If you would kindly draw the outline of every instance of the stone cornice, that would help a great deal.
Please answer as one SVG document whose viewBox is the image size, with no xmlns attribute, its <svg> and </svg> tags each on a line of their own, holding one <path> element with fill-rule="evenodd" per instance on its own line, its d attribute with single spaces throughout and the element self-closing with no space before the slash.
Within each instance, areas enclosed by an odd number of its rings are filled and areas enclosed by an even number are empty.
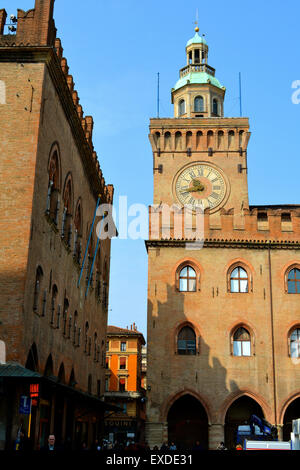
<svg viewBox="0 0 300 470">
<path fill-rule="evenodd" d="M 218 118 L 171 118 L 150 118 L 150 129 L 156 129 L 167 128 L 168 130 L 172 128 L 177 129 L 189 129 L 208 128 L 206 129 L 215 128 L 238 128 L 240 129 L 245 128 L 249 129 L 249 122 L 248 118 L 242 117 Z"/>
<path fill-rule="evenodd" d="M 300 242 L 294 241 L 263 240 L 246 240 L 212 239 L 205 239 L 203 244 L 203 248 L 222 248 L 255 249 L 291 249 L 300 250 Z M 186 239 L 176 240 L 169 239 L 167 240 L 145 240 L 145 244 L 147 249 L 152 248 L 173 247 L 180 248 L 185 247 L 187 243 L 191 244 L 195 241 Z M 197 242 L 201 244 L 201 241 Z"/>
<path fill-rule="evenodd" d="M 93 156 L 92 150 L 88 143 L 79 117 L 71 96 L 66 79 L 56 54 L 54 48 L 45 46 L 36 47 L 24 46 L 16 46 L 8 47 L 0 47 L 0 62 L 29 63 L 44 63 L 47 67 L 51 78 L 70 126 L 76 144 L 83 164 L 84 170 L 95 198 L 100 194 L 103 201 L 108 202 L 105 186 L 101 181 L 99 174 L 96 168 L 96 162 Z"/>
</svg>

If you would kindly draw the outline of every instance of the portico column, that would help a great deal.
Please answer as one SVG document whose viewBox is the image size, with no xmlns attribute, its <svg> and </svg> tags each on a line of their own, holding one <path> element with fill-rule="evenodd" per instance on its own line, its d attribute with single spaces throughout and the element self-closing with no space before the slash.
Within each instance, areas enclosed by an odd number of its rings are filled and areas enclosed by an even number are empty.
<svg viewBox="0 0 300 470">
<path fill-rule="evenodd" d="M 277 425 L 276 428 L 277 426 L 278 436 L 278 440 L 281 441 L 283 440 L 283 425 Z"/>
<path fill-rule="evenodd" d="M 209 450 L 216 450 L 220 442 L 224 442 L 224 425 L 222 424 L 213 424 L 209 425 Z"/>
</svg>

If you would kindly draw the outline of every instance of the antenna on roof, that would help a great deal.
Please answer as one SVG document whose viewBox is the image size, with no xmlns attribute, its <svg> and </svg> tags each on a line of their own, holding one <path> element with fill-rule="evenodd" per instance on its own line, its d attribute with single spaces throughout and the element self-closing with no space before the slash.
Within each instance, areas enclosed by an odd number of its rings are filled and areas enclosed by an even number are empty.
<svg viewBox="0 0 300 470">
<path fill-rule="evenodd" d="M 242 117 L 242 93 L 241 89 L 242 91 L 241 86 L 241 72 L 239 72 L 239 93 L 240 109 L 240 117 Z"/>
<path fill-rule="evenodd" d="M 157 83 L 157 118 L 159 118 L 159 103 L 160 99 L 158 98 L 160 98 L 159 94 L 160 92 L 159 88 L 160 84 L 160 75 L 158 71 L 157 76 L 158 76 Z"/>
<path fill-rule="evenodd" d="M 199 27 L 198 23 L 199 19 L 198 8 L 196 10 L 196 21 L 194 23 L 196 26 L 195 31 L 197 32 L 199 31 Z"/>
</svg>

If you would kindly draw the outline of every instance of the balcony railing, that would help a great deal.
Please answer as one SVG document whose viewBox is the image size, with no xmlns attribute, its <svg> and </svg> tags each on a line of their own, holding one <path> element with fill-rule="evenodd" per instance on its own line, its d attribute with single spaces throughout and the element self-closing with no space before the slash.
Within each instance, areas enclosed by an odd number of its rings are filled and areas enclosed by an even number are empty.
<svg viewBox="0 0 300 470">
<path fill-rule="evenodd" d="M 206 64 L 189 64 L 181 69 L 180 72 L 180 78 L 182 78 L 188 74 L 192 72 L 204 72 L 209 74 L 210 75 L 215 76 L 215 69 Z"/>
</svg>

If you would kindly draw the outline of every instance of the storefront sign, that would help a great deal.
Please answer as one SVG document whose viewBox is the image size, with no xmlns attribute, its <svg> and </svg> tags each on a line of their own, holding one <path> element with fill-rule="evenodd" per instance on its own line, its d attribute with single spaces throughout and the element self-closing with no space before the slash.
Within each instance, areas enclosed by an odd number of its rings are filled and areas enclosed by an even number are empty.
<svg viewBox="0 0 300 470">
<path fill-rule="evenodd" d="M 38 406 L 39 390 L 39 384 L 30 384 L 30 397 L 32 402 L 32 406 Z"/>
<path fill-rule="evenodd" d="M 20 414 L 28 415 L 30 414 L 31 406 L 31 400 L 29 397 L 25 396 L 21 396 L 20 399 L 19 415 Z"/>
</svg>

